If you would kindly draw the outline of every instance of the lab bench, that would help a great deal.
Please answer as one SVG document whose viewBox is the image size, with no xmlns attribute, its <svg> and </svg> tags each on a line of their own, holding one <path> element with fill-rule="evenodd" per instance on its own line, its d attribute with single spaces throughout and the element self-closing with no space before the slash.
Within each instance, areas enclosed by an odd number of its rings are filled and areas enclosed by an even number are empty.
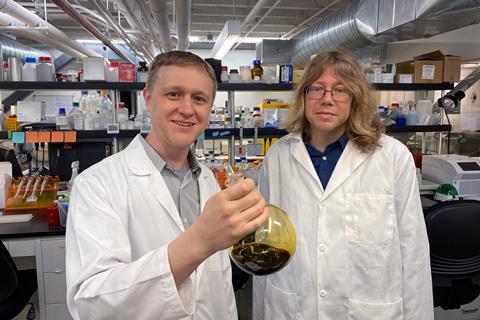
<svg viewBox="0 0 480 320">
<path fill-rule="evenodd" d="M 38 319 L 43 320 L 62 320 L 71 319 L 68 312 L 66 302 L 65 254 L 65 228 L 58 226 L 49 226 L 47 222 L 47 216 L 46 212 L 32 212 L 33 218 L 28 222 L 0 224 L 0 239 L 9 251 L 12 257 L 34 257 L 37 271 L 38 295 L 38 310 L 36 310 Z"/>
<path fill-rule="evenodd" d="M 40 320 L 60 320 L 71 319 L 67 309 L 66 300 L 65 255 L 65 228 L 58 226 L 49 226 L 47 222 L 47 213 L 42 211 L 33 213 L 33 218 L 28 222 L 0 224 L 0 239 L 5 245 L 13 257 L 35 257 L 38 286 L 39 310 L 36 310 Z M 467 320 L 480 319 L 480 296 L 475 301 L 458 309 L 446 311 L 435 307 L 435 320 Z M 437 202 L 429 197 L 421 196 L 423 210 Z M 430 189 L 435 186 L 429 186 L 425 189 Z"/>
</svg>

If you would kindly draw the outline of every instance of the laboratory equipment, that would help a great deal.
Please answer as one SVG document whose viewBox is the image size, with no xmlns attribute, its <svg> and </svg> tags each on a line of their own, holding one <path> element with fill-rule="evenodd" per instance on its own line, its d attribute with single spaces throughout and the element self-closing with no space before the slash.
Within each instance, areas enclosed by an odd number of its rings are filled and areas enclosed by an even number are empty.
<svg viewBox="0 0 480 320">
<path fill-rule="evenodd" d="M 447 183 L 452 185 L 457 189 L 459 197 L 470 199 L 475 199 L 480 200 L 480 160 L 465 156 L 453 154 L 448 155 L 424 155 L 422 161 L 422 177 L 428 180 L 439 184 L 443 184 Z"/>
<path fill-rule="evenodd" d="M 295 229 L 286 212 L 279 208 L 271 204 L 266 205 L 269 211 L 269 217 L 266 222 L 262 225 L 254 232 L 248 235 L 237 243 L 230 247 L 229 252 L 230 256 L 236 265 L 243 271 L 253 275 L 257 275 L 261 276 L 271 274 L 284 268 L 292 258 L 295 252 L 296 246 L 296 234 Z M 232 167 L 227 167 L 228 186 L 243 178 L 242 174 L 234 174 Z"/>
<path fill-rule="evenodd" d="M 49 207 L 54 201 L 56 199 L 58 187 L 60 181 L 58 177 L 53 177 L 32 176 L 28 177 L 24 177 L 17 179 L 13 178 L 7 192 L 6 197 L 5 210 L 8 211 L 28 210 L 37 209 L 44 209 Z"/>
</svg>

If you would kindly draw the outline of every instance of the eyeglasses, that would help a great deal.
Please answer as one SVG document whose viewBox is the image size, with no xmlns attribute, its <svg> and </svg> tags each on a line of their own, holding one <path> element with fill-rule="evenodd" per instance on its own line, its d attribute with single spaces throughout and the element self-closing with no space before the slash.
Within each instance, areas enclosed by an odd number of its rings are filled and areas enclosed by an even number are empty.
<svg viewBox="0 0 480 320">
<path fill-rule="evenodd" d="M 313 99 L 322 99 L 324 96 L 326 92 L 330 92 L 332 99 L 339 102 L 343 102 L 349 99 L 351 95 L 350 91 L 347 89 L 343 87 L 338 87 L 334 88 L 331 90 L 324 89 L 323 87 L 319 87 L 311 86 L 313 87 L 308 87 L 305 89 L 305 93 L 306 97 Z"/>
</svg>

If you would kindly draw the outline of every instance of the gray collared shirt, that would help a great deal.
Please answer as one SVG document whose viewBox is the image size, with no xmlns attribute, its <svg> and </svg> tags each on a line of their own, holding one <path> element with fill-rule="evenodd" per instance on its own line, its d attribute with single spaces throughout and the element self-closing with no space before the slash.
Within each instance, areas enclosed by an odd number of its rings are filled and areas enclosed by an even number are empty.
<svg viewBox="0 0 480 320">
<path fill-rule="evenodd" d="M 149 158 L 162 175 L 173 199 L 185 229 L 191 226 L 200 214 L 200 197 L 198 181 L 198 177 L 201 171 L 197 161 L 193 152 L 190 150 L 188 154 L 188 159 L 190 167 L 191 168 L 176 170 L 169 164 L 162 157 L 142 136 L 140 140 Z"/>
</svg>

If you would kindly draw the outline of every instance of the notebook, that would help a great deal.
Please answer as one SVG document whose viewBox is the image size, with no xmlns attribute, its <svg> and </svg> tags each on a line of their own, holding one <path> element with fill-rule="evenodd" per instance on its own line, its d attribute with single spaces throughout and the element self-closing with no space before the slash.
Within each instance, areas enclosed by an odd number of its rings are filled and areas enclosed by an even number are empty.
<svg viewBox="0 0 480 320">
<path fill-rule="evenodd" d="M 15 214 L 13 215 L 4 215 L 0 216 L 0 224 L 3 223 L 11 223 L 26 222 L 30 221 L 33 217 L 33 215 L 31 214 Z"/>
</svg>

